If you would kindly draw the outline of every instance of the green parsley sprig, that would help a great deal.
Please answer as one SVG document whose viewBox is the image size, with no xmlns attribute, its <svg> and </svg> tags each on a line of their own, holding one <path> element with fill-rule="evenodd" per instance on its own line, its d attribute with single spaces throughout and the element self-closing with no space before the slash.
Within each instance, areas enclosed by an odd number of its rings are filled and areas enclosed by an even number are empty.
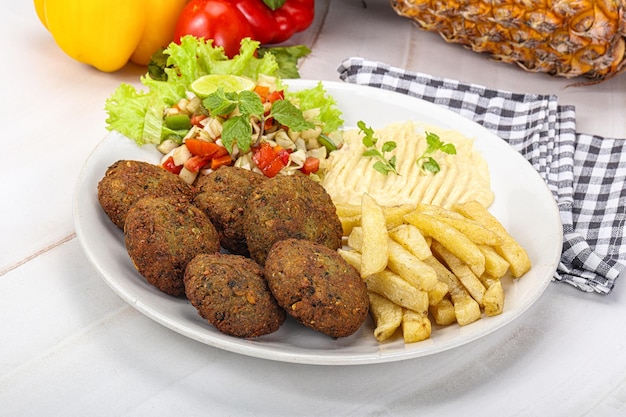
<svg viewBox="0 0 626 417">
<path fill-rule="evenodd" d="M 427 147 L 424 153 L 417 159 L 416 163 L 423 171 L 435 174 L 441 170 L 440 166 L 433 156 L 437 151 L 440 151 L 452 155 L 456 155 L 456 148 L 454 144 L 441 141 L 440 137 L 434 133 L 430 132 L 426 132 L 426 137 Z"/>
<path fill-rule="evenodd" d="M 221 141 L 231 154 L 235 143 L 241 152 L 248 152 L 252 144 L 252 129 L 251 118 L 256 118 L 262 126 L 265 118 L 263 104 L 259 96 L 254 92 L 245 90 L 238 93 L 234 92 L 225 92 L 221 87 L 204 99 L 203 104 L 213 117 L 225 116 L 238 109 L 240 114 L 227 118 L 223 124 Z M 301 110 L 287 100 L 278 100 L 273 103 L 268 117 L 272 117 L 279 123 L 297 132 L 316 127 L 312 123 L 305 120 Z"/>
<path fill-rule="evenodd" d="M 374 135 L 374 130 L 366 125 L 363 121 L 358 121 L 357 124 L 360 130 L 364 135 L 362 142 L 366 149 L 362 155 L 368 157 L 373 157 L 378 159 L 373 166 L 374 169 L 384 175 L 387 175 L 391 172 L 397 175 L 399 175 L 396 168 L 396 155 L 392 155 L 388 160 L 385 154 L 392 152 L 397 146 L 396 142 L 392 141 L 384 142 L 380 151 L 375 147 L 378 140 Z"/>
</svg>

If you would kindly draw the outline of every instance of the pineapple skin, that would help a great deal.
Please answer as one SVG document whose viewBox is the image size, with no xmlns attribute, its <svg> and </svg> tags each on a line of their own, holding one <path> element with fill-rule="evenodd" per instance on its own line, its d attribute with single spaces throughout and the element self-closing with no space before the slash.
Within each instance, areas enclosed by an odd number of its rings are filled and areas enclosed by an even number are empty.
<svg viewBox="0 0 626 417">
<path fill-rule="evenodd" d="M 518 65 L 527 71 L 544 73 L 567 78 L 584 77 L 597 81 L 605 80 L 621 72 L 625 65 L 624 61 L 626 28 L 624 13 L 626 9 L 626 0 L 407 0 L 391 0 L 391 5 L 398 15 L 409 18 L 421 29 L 439 33 L 447 42 L 461 44 L 477 52 L 486 53 L 497 60 Z"/>
</svg>

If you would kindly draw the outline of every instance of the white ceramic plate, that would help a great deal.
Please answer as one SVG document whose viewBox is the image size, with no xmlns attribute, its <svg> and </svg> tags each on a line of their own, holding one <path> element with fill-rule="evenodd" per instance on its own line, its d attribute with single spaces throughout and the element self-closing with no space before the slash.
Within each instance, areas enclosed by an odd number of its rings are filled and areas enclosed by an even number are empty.
<svg viewBox="0 0 626 417">
<path fill-rule="evenodd" d="M 506 303 L 503 314 L 495 317 L 485 317 L 467 326 L 452 325 L 442 329 L 434 325 L 431 340 L 405 345 L 400 337 L 385 343 L 378 343 L 372 335 L 373 325 L 369 319 L 355 335 L 336 340 L 310 330 L 290 319 L 275 333 L 252 340 L 240 339 L 221 334 L 201 318 L 187 300 L 168 296 L 148 284 L 135 270 L 126 252 L 122 231 L 112 224 L 102 210 L 97 199 L 97 184 L 109 166 L 119 159 L 133 159 L 157 162 L 160 154 L 152 147 L 139 147 L 118 133 L 110 133 L 96 148 L 86 162 L 78 180 L 74 201 L 74 211 L 77 234 L 86 255 L 107 283 L 117 294 L 142 313 L 178 333 L 214 347 L 254 357 L 297 363 L 336 365 L 381 363 L 419 357 L 454 348 L 483 337 L 514 320 L 530 307 L 545 290 L 556 268 L 561 253 L 562 231 L 557 206 L 546 185 L 525 159 L 502 140 L 475 123 L 436 105 L 404 95 L 379 89 L 335 82 L 323 82 L 327 90 L 337 101 L 347 127 L 354 127 L 359 119 L 376 128 L 392 122 L 414 119 L 442 127 L 453 128 L 476 140 L 476 148 L 484 155 L 490 167 L 496 199 L 490 210 L 528 251 L 533 263 L 532 270 L 516 282 L 505 278 Z M 289 82 L 291 90 L 315 86 L 316 81 L 294 80 Z"/>
</svg>

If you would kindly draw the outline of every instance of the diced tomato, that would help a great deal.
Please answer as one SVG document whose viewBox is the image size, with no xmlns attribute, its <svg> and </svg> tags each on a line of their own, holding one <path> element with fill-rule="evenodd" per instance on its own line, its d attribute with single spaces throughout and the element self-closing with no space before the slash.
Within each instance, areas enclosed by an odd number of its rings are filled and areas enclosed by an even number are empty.
<svg viewBox="0 0 626 417">
<path fill-rule="evenodd" d="M 286 165 L 275 149 L 267 143 L 262 143 L 260 147 L 253 153 L 253 160 L 259 169 L 268 177 L 274 177 Z"/>
<path fill-rule="evenodd" d="M 208 117 L 207 115 L 201 114 L 194 114 L 191 118 L 191 120 L 190 121 L 193 126 L 200 126 L 200 122 Z"/>
<path fill-rule="evenodd" d="M 265 176 L 269 178 L 271 178 L 277 175 L 282 169 L 285 165 L 280 158 L 276 158 L 270 162 L 270 164 L 261 169 Z"/>
<path fill-rule="evenodd" d="M 258 148 L 253 154 L 253 160 L 257 166 L 261 169 L 266 166 L 268 166 L 271 162 L 276 156 L 276 153 L 272 147 L 267 143 L 262 143 Z"/>
<path fill-rule="evenodd" d="M 232 157 L 227 153 L 226 155 L 218 156 L 220 157 L 215 157 L 211 159 L 211 169 L 214 170 L 222 166 L 229 165 L 233 162 Z"/>
<path fill-rule="evenodd" d="M 211 158 L 195 155 L 185 161 L 184 166 L 186 169 L 192 172 L 198 172 L 205 166 L 210 162 Z"/>
<path fill-rule="evenodd" d="M 286 149 L 281 149 L 277 152 L 277 156 L 280 158 L 284 165 L 286 165 L 289 163 L 290 151 Z"/>
<path fill-rule="evenodd" d="M 193 155 L 209 158 L 218 156 L 222 156 L 228 153 L 227 149 L 212 142 L 209 142 L 205 140 L 199 139 L 190 138 L 185 141 L 185 144 L 189 150 Z"/>
<path fill-rule="evenodd" d="M 320 164 L 320 160 L 318 158 L 312 157 L 307 157 L 300 171 L 307 175 L 313 173 L 317 172 L 319 169 Z"/>
<path fill-rule="evenodd" d="M 163 163 L 162 165 L 164 169 L 177 175 L 179 174 L 183 167 L 182 165 L 176 165 L 174 162 L 174 158 L 170 155 Z"/>
</svg>

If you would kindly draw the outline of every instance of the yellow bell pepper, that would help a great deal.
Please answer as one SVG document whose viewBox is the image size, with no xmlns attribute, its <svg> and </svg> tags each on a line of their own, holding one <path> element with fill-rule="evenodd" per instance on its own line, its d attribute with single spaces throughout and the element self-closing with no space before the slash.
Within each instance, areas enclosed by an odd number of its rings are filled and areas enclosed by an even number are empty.
<svg viewBox="0 0 626 417">
<path fill-rule="evenodd" d="M 91 65 L 104 72 L 111 72 L 121 69 L 130 61 L 140 65 L 147 65 L 153 53 L 171 42 L 178 17 L 187 0 L 34 0 L 35 8 L 40 20 L 52 35 L 59 47 L 69 56 L 81 62 Z"/>
</svg>

